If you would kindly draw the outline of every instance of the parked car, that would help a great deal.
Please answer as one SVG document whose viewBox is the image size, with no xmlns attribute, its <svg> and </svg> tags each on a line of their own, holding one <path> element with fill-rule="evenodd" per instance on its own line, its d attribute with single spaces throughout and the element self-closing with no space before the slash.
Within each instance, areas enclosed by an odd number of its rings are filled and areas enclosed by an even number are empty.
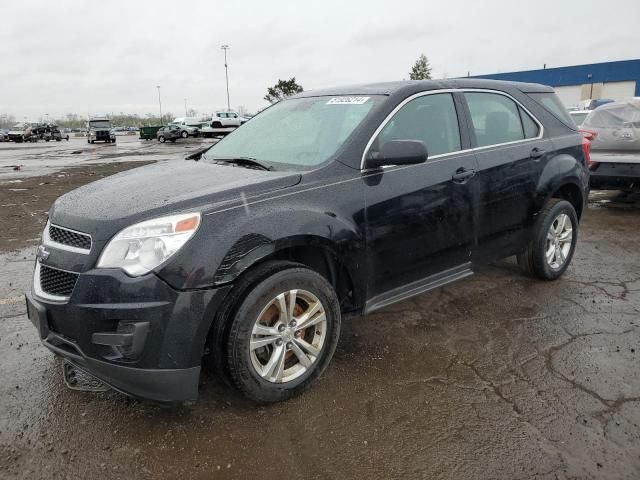
<svg viewBox="0 0 640 480">
<path fill-rule="evenodd" d="M 610 103 L 603 105 L 592 111 L 582 124 L 582 128 L 593 134 L 590 168 L 591 172 L 591 187 L 595 189 L 613 189 L 636 190 L 640 189 L 640 97 L 627 100 Z"/>
<path fill-rule="evenodd" d="M 174 142 L 179 138 L 187 138 L 186 131 L 180 125 L 176 125 L 170 124 L 170 125 L 160 128 L 157 132 L 156 136 L 159 142 L 164 143 L 168 140 Z"/>
<path fill-rule="evenodd" d="M 20 122 L 12 127 L 8 133 L 9 139 L 14 142 L 19 143 L 31 140 L 32 132 L 32 127 L 31 123 L 25 122 Z"/>
<path fill-rule="evenodd" d="M 69 134 L 66 132 L 61 131 L 56 125 L 52 129 L 52 139 L 56 141 L 62 141 L 60 140 L 64 139 L 69 142 Z"/>
<path fill-rule="evenodd" d="M 236 112 L 232 111 L 219 111 L 214 114 L 210 124 L 212 128 L 238 127 L 243 124 L 247 121 L 244 117 L 240 117 Z"/>
<path fill-rule="evenodd" d="M 0 130 L 0 142 L 6 142 L 10 141 L 9 136 L 9 131 L 5 129 L 1 129 L 3 130 Z"/>
<path fill-rule="evenodd" d="M 98 141 L 102 141 L 106 143 L 116 143 L 116 138 L 110 118 L 99 116 L 98 117 L 94 117 L 89 120 L 87 126 L 87 142 L 92 144 Z"/>
<path fill-rule="evenodd" d="M 587 116 L 591 111 L 592 110 L 569 110 L 568 112 L 570 116 L 574 122 L 577 126 L 581 126 L 583 122 Z"/>
<path fill-rule="evenodd" d="M 569 266 L 576 246 L 580 218 L 587 200 L 589 147 L 549 86 L 474 79 L 368 84 L 299 94 L 272 106 L 204 152 L 185 160 L 160 162 L 91 183 L 59 198 L 52 206 L 37 255 L 32 289 L 27 295 L 28 314 L 46 347 L 121 392 L 162 402 L 194 401 L 203 361 L 247 396 L 258 402 L 282 401 L 306 389 L 327 368 L 338 342 L 343 314 L 366 314 L 473 274 L 475 265 L 515 254 L 524 272 L 545 281 L 559 278 Z"/>
<path fill-rule="evenodd" d="M 177 125 L 181 127 L 181 131 L 184 132 L 182 138 L 187 138 L 187 136 L 192 136 L 197 137 L 200 133 L 199 128 L 202 122 L 203 121 L 190 117 L 181 117 L 176 119 L 168 125 Z"/>
</svg>

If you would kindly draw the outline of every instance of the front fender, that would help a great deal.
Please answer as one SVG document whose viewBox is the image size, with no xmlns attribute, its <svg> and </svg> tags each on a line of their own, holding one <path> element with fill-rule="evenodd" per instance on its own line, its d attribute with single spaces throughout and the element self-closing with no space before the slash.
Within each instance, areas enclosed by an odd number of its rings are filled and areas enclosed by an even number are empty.
<svg viewBox="0 0 640 480">
<path fill-rule="evenodd" d="M 266 202 L 251 207 L 250 212 L 237 209 L 204 216 L 200 229 L 184 250 L 177 253 L 175 259 L 158 271 L 158 275 L 175 288 L 182 290 L 187 289 L 218 287 L 232 282 L 241 274 L 256 263 L 273 254 L 284 249 L 299 246 L 319 247 L 332 253 L 354 278 L 366 270 L 364 236 L 351 217 L 341 216 L 332 211 L 323 211 L 299 204 L 295 210 L 291 203 L 276 205 Z"/>
<path fill-rule="evenodd" d="M 250 223 L 251 233 L 241 235 L 227 252 L 216 270 L 213 280 L 215 285 L 231 282 L 257 262 L 279 251 L 289 248 L 301 246 L 308 246 L 321 248 L 332 253 L 338 261 L 350 271 L 360 269 L 364 264 L 360 256 L 364 250 L 364 238 L 355 225 L 338 217 L 334 214 L 306 209 L 288 213 L 276 212 L 257 219 L 252 219 Z"/>
</svg>

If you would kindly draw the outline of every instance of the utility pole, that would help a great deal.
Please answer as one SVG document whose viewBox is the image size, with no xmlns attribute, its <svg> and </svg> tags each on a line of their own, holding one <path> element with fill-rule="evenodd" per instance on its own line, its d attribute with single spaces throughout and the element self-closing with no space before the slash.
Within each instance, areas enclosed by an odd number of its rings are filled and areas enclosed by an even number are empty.
<svg viewBox="0 0 640 480">
<path fill-rule="evenodd" d="M 229 50 L 229 45 L 225 44 L 223 44 L 220 48 L 224 50 L 225 64 L 224 63 L 225 69 L 226 81 L 227 99 L 228 111 L 230 111 L 230 106 L 229 85 L 228 73 L 227 52 L 228 48 Z"/>
<path fill-rule="evenodd" d="M 160 111 L 160 124 L 163 125 L 163 119 L 161 103 L 160 88 L 161 88 L 159 85 L 155 87 L 158 89 L 159 111 Z"/>
<path fill-rule="evenodd" d="M 185 117 L 189 116 L 188 115 L 187 110 L 187 98 L 184 98 L 184 103 L 185 113 Z"/>
</svg>

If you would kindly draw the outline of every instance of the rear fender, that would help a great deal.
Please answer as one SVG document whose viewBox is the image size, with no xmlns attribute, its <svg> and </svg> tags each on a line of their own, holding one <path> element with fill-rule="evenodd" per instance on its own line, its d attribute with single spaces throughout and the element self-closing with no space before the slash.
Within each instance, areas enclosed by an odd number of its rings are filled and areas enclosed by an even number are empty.
<svg viewBox="0 0 640 480">
<path fill-rule="evenodd" d="M 549 160 L 545 166 L 539 177 L 536 192 L 536 198 L 534 204 L 535 211 L 533 215 L 537 215 L 548 201 L 562 187 L 568 184 L 573 184 L 581 191 L 583 206 L 586 202 L 588 193 L 589 173 L 585 166 L 577 159 L 573 156 L 568 154 L 558 154 Z"/>
</svg>

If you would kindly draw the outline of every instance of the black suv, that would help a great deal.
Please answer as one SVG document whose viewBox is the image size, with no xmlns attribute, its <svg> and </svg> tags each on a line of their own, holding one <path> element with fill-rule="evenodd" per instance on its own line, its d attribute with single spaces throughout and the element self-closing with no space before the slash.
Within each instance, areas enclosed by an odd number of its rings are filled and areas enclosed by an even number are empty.
<svg viewBox="0 0 640 480">
<path fill-rule="evenodd" d="M 339 338 L 341 319 L 344 314 L 364 314 L 473 274 L 473 264 L 515 255 L 525 272 L 541 279 L 555 280 L 567 269 L 576 245 L 578 222 L 588 196 L 589 172 L 585 165 L 588 145 L 565 114 L 552 89 L 541 85 L 463 79 L 442 81 L 415 81 L 355 86 L 300 94 L 275 104 L 210 148 L 186 160 L 168 161 L 128 171 L 87 185 L 60 197 L 52 206 L 37 257 L 32 291 L 27 294 L 28 313 L 46 347 L 116 389 L 134 396 L 172 403 L 196 399 L 201 365 L 208 364 L 250 398 L 260 402 L 282 401 L 309 386 L 329 364 Z"/>
</svg>

